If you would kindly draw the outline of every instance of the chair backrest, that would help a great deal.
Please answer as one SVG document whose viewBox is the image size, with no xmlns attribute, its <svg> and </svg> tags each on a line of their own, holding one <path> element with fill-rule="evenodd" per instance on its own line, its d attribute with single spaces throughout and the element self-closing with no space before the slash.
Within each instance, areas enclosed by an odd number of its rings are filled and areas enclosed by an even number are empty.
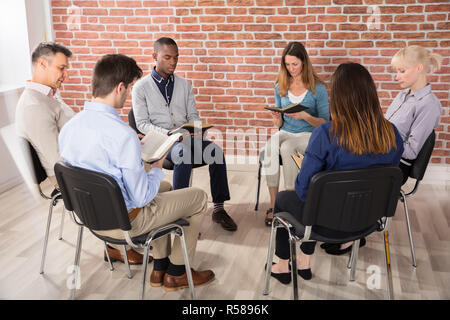
<svg viewBox="0 0 450 320">
<path fill-rule="evenodd" d="M 424 175 L 430 159 L 435 143 L 435 134 L 434 129 L 425 142 L 420 151 L 417 157 L 413 162 L 410 172 L 409 176 L 412 178 L 419 180 L 419 181 L 423 179 Z"/>
<path fill-rule="evenodd" d="M 131 108 L 128 114 L 128 120 L 130 127 L 134 129 L 138 134 L 143 134 L 137 128 L 135 119 L 133 109 Z"/>
<path fill-rule="evenodd" d="M 38 185 L 42 182 L 47 178 L 47 174 L 44 168 L 43 167 L 41 162 L 36 151 L 30 142 L 26 139 L 22 137 L 18 137 L 26 148 L 28 148 L 31 160 L 32 160 L 33 168 L 33 176 L 35 180 L 36 184 L 38 184 Z"/>
<path fill-rule="evenodd" d="M 131 227 L 128 214 L 120 187 L 114 178 L 106 174 L 73 166 L 62 162 L 55 163 L 55 173 L 65 206 L 68 211 L 74 211 L 87 228 L 94 230 L 100 230 L 121 229 L 125 231 L 131 230 Z"/>
<path fill-rule="evenodd" d="M 302 225 L 318 225 L 339 231 L 348 232 L 357 232 L 372 226 L 382 217 L 392 217 L 395 213 L 397 202 L 399 197 L 402 177 L 401 171 L 398 167 L 391 166 L 387 167 L 375 167 L 360 169 L 329 171 L 319 172 L 312 177 L 308 189 L 307 199 L 304 208 Z"/>
</svg>

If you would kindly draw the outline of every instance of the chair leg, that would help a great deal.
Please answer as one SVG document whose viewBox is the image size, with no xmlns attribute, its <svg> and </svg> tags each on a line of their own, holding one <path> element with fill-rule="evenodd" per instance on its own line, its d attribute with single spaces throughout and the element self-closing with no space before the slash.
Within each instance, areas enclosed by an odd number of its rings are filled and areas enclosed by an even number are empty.
<svg viewBox="0 0 450 320">
<path fill-rule="evenodd" d="M 384 239 L 385 253 L 386 273 L 386 279 L 387 283 L 386 284 L 387 292 L 387 296 L 389 300 L 393 299 L 393 288 L 391 266 L 390 261 L 389 240 L 388 235 L 388 231 L 384 232 Z"/>
<path fill-rule="evenodd" d="M 65 213 L 65 208 L 63 203 L 62 213 L 61 217 L 60 230 L 58 240 L 62 240 L 63 229 L 64 225 Z"/>
<path fill-rule="evenodd" d="M 275 233 L 276 228 L 274 224 L 275 223 L 272 223 L 270 236 L 268 252 L 267 257 L 266 268 L 264 284 L 264 288 L 263 295 L 268 295 L 269 291 L 269 285 L 271 269 L 273 259 L 275 238 L 276 232 Z"/>
<path fill-rule="evenodd" d="M 79 270 L 80 260 L 81 250 L 83 231 L 83 226 L 79 226 L 79 230 L 78 233 L 76 250 L 75 257 L 74 266 L 75 266 L 74 270 L 75 272 L 74 276 L 75 282 L 73 285 L 71 293 L 71 300 L 74 300 L 76 292 L 77 282 L 79 278 Z"/>
<path fill-rule="evenodd" d="M 143 275 L 141 291 L 140 298 L 142 300 L 144 300 L 145 292 L 146 275 L 147 271 L 148 263 L 149 250 L 151 241 L 145 248 L 144 250 L 143 263 Z"/>
<path fill-rule="evenodd" d="M 127 272 L 127 276 L 130 280 L 132 277 L 132 276 L 128 259 L 126 251 L 126 247 L 124 244 L 122 247 L 122 254 L 124 258 L 125 265 L 126 265 Z"/>
<path fill-rule="evenodd" d="M 401 193 L 403 200 L 403 204 L 406 218 L 406 222 L 409 239 L 410 245 L 411 254 L 412 258 L 412 263 L 415 268 L 417 266 L 416 261 L 414 246 L 411 229 L 410 226 L 410 222 L 407 204 L 406 198 L 403 192 L 401 192 Z"/>
<path fill-rule="evenodd" d="M 192 168 L 190 177 L 189 182 L 189 187 L 192 187 L 193 176 L 194 174 L 194 169 Z"/>
<path fill-rule="evenodd" d="M 351 269 L 353 260 L 353 249 L 350 254 L 347 266 L 348 269 Z"/>
<path fill-rule="evenodd" d="M 180 237 L 184 260 L 185 262 L 185 267 L 188 280 L 188 283 L 191 295 L 191 299 L 194 300 L 196 299 L 195 295 L 194 286 L 191 269 L 190 265 L 189 258 L 185 241 L 184 232 L 184 231 L 180 226 L 180 232 L 176 234 Z"/>
<path fill-rule="evenodd" d="M 108 249 L 108 246 L 106 242 L 104 242 L 105 247 L 105 251 L 107 258 L 110 268 L 110 271 L 114 271 L 114 268 L 111 260 L 110 257 Z"/>
<path fill-rule="evenodd" d="M 355 281 L 355 277 L 356 267 L 358 257 L 359 249 L 360 239 L 356 240 L 355 240 L 352 245 L 352 250 L 351 257 L 352 255 L 351 262 L 350 281 Z"/>
<path fill-rule="evenodd" d="M 43 251 L 41 259 L 40 275 L 44 273 L 44 267 L 46 255 L 47 248 L 48 242 L 49 232 L 51 223 L 53 207 L 53 198 L 52 200 L 49 207 L 49 211 L 47 219 L 47 223 L 46 230 L 44 238 Z"/>
<path fill-rule="evenodd" d="M 262 164 L 263 163 L 259 162 L 258 175 L 257 190 L 256 197 L 256 201 L 254 210 L 256 211 L 258 210 L 259 200 L 260 191 L 261 175 L 261 170 Z"/>
<path fill-rule="evenodd" d="M 294 300 L 298 300 L 298 287 L 297 266 L 296 244 L 295 236 L 292 235 L 288 229 L 289 233 L 290 253 L 292 279 L 293 283 L 293 298 Z"/>
</svg>

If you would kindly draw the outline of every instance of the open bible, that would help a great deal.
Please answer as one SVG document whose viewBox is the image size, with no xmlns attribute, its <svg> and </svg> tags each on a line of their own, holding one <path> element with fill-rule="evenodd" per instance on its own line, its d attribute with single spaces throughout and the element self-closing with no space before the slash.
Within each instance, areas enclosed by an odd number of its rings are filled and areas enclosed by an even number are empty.
<svg viewBox="0 0 450 320">
<path fill-rule="evenodd" d="M 272 107 L 264 107 L 265 109 L 277 112 L 284 113 L 294 113 L 303 111 L 308 109 L 309 108 L 302 105 L 299 103 L 294 103 L 282 108 Z"/>
<path fill-rule="evenodd" d="M 170 131 L 169 134 L 170 135 L 181 132 L 182 134 L 184 130 L 186 130 L 192 134 L 196 130 L 201 130 L 202 134 L 207 130 L 214 126 L 213 125 L 205 123 L 204 124 L 196 123 L 187 123 L 180 126 L 180 127 Z"/>
<path fill-rule="evenodd" d="M 166 135 L 157 131 L 150 130 L 141 141 L 142 151 L 141 156 L 143 161 L 150 163 L 160 160 L 170 149 L 179 139 L 182 135 L 181 133 L 176 133 L 169 136 Z"/>
<path fill-rule="evenodd" d="M 304 157 L 301 153 L 297 151 L 297 153 L 292 155 L 293 156 L 291 156 L 294 161 L 299 169 L 301 168 L 302 162 Z"/>
</svg>

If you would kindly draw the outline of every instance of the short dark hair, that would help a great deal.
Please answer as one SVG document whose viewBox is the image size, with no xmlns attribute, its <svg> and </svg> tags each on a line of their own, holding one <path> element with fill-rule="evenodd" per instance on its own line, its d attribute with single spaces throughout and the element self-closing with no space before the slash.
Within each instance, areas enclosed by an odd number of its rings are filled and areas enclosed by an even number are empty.
<svg viewBox="0 0 450 320">
<path fill-rule="evenodd" d="M 154 52 L 157 53 L 162 46 L 165 45 L 172 45 L 177 47 L 177 43 L 171 38 L 165 37 L 160 37 L 154 44 Z"/>
<path fill-rule="evenodd" d="M 41 42 L 34 50 L 32 54 L 32 64 L 35 64 L 39 58 L 44 56 L 48 59 L 49 57 L 54 55 L 59 52 L 64 54 L 65 56 L 69 58 L 72 56 L 72 52 L 64 46 L 60 44 L 53 42 Z"/>
<path fill-rule="evenodd" d="M 123 82 L 126 87 L 136 79 L 142 78 L 142 71 L 134 59 L 122 54 L 108 54 L 99 59 L 95 66 L 92 81 L 92 97 L 104 97 L 111 93 L 116 86 L 120 83 Z"/>
</svg>

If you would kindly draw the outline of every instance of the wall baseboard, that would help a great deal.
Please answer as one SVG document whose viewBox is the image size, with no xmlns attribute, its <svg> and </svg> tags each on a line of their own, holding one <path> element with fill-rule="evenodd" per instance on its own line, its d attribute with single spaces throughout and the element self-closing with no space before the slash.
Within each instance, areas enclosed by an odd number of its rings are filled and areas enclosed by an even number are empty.
<svg viewBox="0 0 450 320">
<path fill-rule="evenodd" d="M 428 184 L 445 185 L 450 186 L 450 165 L 433 164 L 429 164 L 426 171 L 425 175 L 421 183 L 424 184 Z M 258 167 L 258 157 L 256 156 L 243 157 L 229 156 L 225 155 L 228 170 L 232 171 L 236 171 L 253 172 L 257 175 Z"/>
<path fill-rule="evenodd" d="M 11 179 L 2 184 L 0 184 L 0 194 L 22 183 L 23 181 L 23 180 L 21 176 L 19 176 Z"/>
</svg>

